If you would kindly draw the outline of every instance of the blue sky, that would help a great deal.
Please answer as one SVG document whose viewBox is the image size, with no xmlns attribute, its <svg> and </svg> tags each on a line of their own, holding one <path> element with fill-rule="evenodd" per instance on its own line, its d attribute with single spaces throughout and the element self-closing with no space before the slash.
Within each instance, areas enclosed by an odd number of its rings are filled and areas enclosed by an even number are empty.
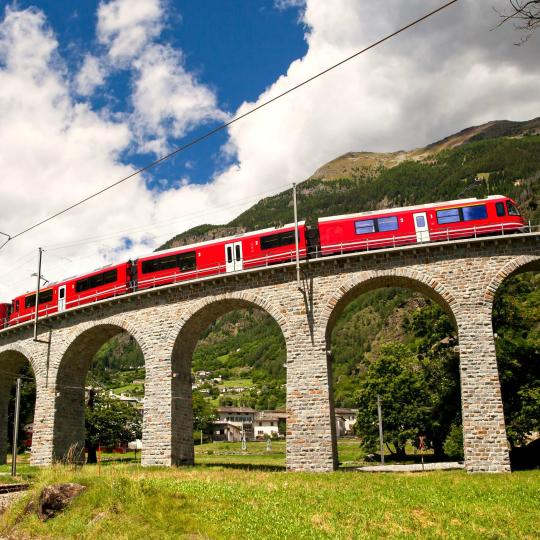
<svg viewBox="0 0 540 540">
<path fill-rule="evenodd" d="M 19 0 L 0 4 L 0 230 L 11 235 L 124 176 L 212 127 L 265 101 L 442 4 L 442 0 L 331 0 L 107 0 L 72 2 Z M 37 246 L 45 247 L 44 274 L 52 281 L 146 253 L 178 233 L 202 223 L 224 224 L 259 200 L 309 177 L 321 164 L 349 151 L 391 151 L 420 147 L 470 126 L 496 119 L 522 120 L 540 116 L 540 71 L 538 34 L 521 47 L 513 45 L 519 38 L 510 24 L 494 30 L 500 18 L 492 7 L 504 10 L 509 0 L 461 0 L 451 8 L 238 123 L 207 141 L 9 244 L 0 251 L 0 301 L 32 288 Z"/>
<path fill-rule="evenodd" d="M 262 91 L 283 74 L 294 59 L 300 58 L 308 51 L 304 35 L 305 29 L 301 19 L 301 6 L 277 7 L 273 0 L 198 0 L 166 3 L 167 9 L 166 21 L 159 40 L 183 51 L 187 71 L 195 73 L 200 82 L 208 85 L 215 91 L 220 109 L 233 113 L 243 101 L 255 101 Z M 59 52 L 70 71 L 77 71 L 86 54 L 91 53 L 98 55 L 103 52 L 103 47 L 96 39 L 97 9 L 100 2 L 85 0 L 81 2 L 68 3 L 57 0 L 24 1 L 15 4 L 21 8 L 38 8 L 44 12 L 59 41 Z M 223 133 L 162 164 L 148 180 L 149 184 L 161 190 L 163 185 L 154 182 L 155 177 L 162 179 L 174 179 L 181 175 L 196 183 L 208 182 L 215 170 L 225 165 L 220 149 L 228 136 Z M 109 77 L 106 93 L 97 93 L 91 96 L 92 105 L 96 110 L 104 106 L 123 113 L 129 106 L 131 71 L 124 68 Z M 211 122 L 203 126 L 194 128 L 186 137 L 169 139 L 171 147 L 178 146 L 219 123 Z M 148 153 L 126 152 L 126 159 L 136 166 L 144 166 L 157 156 Z M 13 4 L 3 2 L 4 6 Z"/>
</svg>

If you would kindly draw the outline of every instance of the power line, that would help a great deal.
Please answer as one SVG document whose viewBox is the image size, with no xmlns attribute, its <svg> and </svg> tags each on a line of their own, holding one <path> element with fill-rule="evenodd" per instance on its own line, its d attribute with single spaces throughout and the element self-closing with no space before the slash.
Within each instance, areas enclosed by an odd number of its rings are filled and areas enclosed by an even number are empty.
<svg viewBox="0 0 540 540">
<path fill-rule="evenodd" d="M 290 88 L 285 91 L 242 114 L 193 139 L 169 153 L 113 183 L 56 213 L 32 225 L 12 236 L 5 235 L 9 237 L 0 248 L 1 249 L 9 242 L 50 221 L 62 215 L 124 182 L 149 170 L 168 159 L 205 140 L 235 123 L 278 100 L 353 59 L 425 20 L 454 4 L 459 0 L 451 0 L 441 6 L 366 47 Z"/>
</svg>

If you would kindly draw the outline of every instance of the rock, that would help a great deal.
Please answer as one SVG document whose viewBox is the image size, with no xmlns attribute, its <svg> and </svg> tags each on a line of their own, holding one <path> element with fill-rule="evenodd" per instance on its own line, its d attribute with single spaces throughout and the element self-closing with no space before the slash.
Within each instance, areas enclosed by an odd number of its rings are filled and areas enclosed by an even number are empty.
<svg viewBox="0 0 540 540">
<path fill-rule="evenodd" d="M 66 483 L 62 484 L 53 484 L 44 488 L 40 495 L 37 511 L 39 517 L 43 522 L 55 516 L 70 504 L 73 499 L 86 489 L 86 486 L 72 483 Z"/>
</svg>

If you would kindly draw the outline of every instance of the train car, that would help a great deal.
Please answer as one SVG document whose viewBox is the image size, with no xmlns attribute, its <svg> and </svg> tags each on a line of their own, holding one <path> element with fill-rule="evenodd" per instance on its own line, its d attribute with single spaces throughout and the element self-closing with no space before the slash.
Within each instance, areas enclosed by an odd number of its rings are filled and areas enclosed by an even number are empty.
<svg viewBox="0 0 540 540">
<path fill-rule="evenodd" d="M 4 303 L 0 303 L 0 329 L 2 329 L 8 326 L 11 307 L 11 304 Z"/>
<path fill-rule="evenodd" d="M 53 284 L 40 290 L 39 295 L 39 306 L 38 317 L 47 316 L 71 308 L 129 292 L 131 288 L 131 263 L 129 262 L 103 268 L 82 276 L 71 278 L 65 281 Z M 13 300 L 9 324 L 13 325 L 32 320 L 35 316 L 35 309 L 36 293 L 32 292 L 18 297 Z"/>
<path fill-rule="evenodd" d="M 36 297 L 36 292 L 30 292 L 15 298 L 12 302 L 12 306 L 9 324 L 14 325 L 34 319 L 35 315 Z M 43 317 L 58 311 L 58 284 L 53 284 L 40 290 L 39 297 L 38 316 Z"/>
<path fill-rule="evenodd" d="M 58 287 L 58 311 L 63 311 L 71 308 L 131 292 L 133 288 L 132 264 L 130 260 L 128 262 L 104 267 L 87 274 L 73 278 L 67 280 Z"/>
<path fill-rule="evenodd" d="M 321 255 L 326 255 L 361 250 L 377 249 L 409 244 L 479 236 L 490 234 L 513 232 L 524 228 L 525 224 L 514 201 L 504 196 L 496 195 L 483 199 L 466 199 L 437 203 L 323 218 L 318 219 Z"/>
<path fill-rule="evenodd" d="M 162 251 L 140 258 L 134 264 L 136 268 L 136 280 L 138 290 L 149 288 L 196 278 L 232 272 L 295 260 L 295 226 L 291 224 L 283 227 L 266 229 L 180 247 Z M 305 222 L 299 222 L 299 256 L 306 257 Z"/>
</svg>

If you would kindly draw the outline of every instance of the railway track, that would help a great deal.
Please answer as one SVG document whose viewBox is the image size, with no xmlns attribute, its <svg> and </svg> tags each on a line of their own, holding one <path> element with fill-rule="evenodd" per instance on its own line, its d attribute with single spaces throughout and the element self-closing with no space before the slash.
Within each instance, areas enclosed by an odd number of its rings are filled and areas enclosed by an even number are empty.
<svg viewBox="0 0 540 540">
<path fill-rule="evenodd" d="M 0 484 L 0 495 L 8 494 L 18 492 L 25 491 L 29 488 L 29 484 L 24 484 L 20 483 L 18 484 Z"/>
</svg>

